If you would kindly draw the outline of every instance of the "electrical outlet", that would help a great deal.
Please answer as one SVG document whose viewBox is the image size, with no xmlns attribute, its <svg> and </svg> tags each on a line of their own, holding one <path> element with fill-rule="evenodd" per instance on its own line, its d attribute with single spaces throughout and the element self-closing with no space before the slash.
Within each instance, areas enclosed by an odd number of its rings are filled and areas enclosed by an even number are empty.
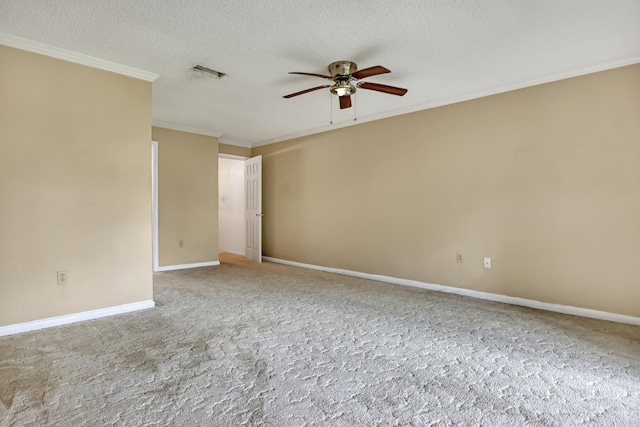
<svg viewBox="0 0 640 427">
<path fill-rule="evenodd" d="M 484 268 L 487 269 L 491 269 L 491 258 L 484 258 Z"/>
<path fill-rule="evenodd" d="M 179 248 L 185 247 L 184 246 L 184 242 L 181 238 L 178 243 Z"/>
<path fill-rule="evenodd" d="M 457 263 L 462 263 L 464 259 L 462 253 L 457 253 Z"/>
<path fill-rule="evenodd" d="M 58 285 L 62 285 L 67 284 L 69 279 L 67 271 L 58 271 L 57 274 L 57 283 Z"/>
</svg>

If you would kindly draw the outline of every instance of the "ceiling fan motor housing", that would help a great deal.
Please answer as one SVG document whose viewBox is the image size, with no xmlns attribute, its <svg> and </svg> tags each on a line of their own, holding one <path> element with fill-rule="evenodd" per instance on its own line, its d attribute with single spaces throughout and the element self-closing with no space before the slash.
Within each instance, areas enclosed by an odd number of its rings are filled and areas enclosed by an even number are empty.
<svg viewBox="0 0 640 427">
<path fill-rule="evenodd" d="M 348 61 L 338 61 L 331 63 L 328 67 L 329 71 L 334 79 L 342 76 L 349 77 L 353 73 L 357 71 L 357 66 L 354 62 Z"/>
</svg>

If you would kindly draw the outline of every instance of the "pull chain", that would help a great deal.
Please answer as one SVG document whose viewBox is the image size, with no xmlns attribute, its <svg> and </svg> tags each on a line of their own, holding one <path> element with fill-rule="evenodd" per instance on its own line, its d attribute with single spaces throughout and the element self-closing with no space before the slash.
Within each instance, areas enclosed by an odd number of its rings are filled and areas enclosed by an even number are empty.
<svg viewBox="0 0 640 427">
<path fill-rule="evenodd" d="M 330 123 L 332 126 L 333 122 L 332 107 L 333 105 L 332 100 L 332 96 L 329 97 L 330 105 Z"/>
<path fill-rule="evenodd" d="M 354 116 L 354 121 L 357 121 L 357 97 L 354 93 L 353 98 Z"/>
</svg>

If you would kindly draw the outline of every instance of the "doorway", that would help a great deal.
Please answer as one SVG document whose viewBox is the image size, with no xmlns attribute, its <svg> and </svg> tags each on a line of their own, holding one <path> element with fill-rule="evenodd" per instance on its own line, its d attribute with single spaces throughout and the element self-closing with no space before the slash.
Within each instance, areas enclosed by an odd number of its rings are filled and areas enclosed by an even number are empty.
<svg viewBox="0 0 640 427">
<path fill-rule="evenodd" d="M 237 255 L 246 256 L 245 192 L 245 170 L 244 172 L 245 162 L 244 158 L 219 155 L 218 176 L 218 243 L 219 252 L 227 252 Z"/>
</svg>

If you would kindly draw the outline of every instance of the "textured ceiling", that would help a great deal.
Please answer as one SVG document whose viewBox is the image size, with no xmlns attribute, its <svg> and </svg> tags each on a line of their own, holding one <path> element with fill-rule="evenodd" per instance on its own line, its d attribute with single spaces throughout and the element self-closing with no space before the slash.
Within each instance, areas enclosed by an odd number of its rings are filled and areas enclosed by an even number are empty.
<svg viewBox="0 0 640 427">
<path fill-rule="evenodd" d="M 640 61 L 640 0 L 408 0 L 388 1 L 289 0 L 0 0 L 0 32 L 159 74 L 153 85 L 153 122 L 178 128 L 190 128 L 221 137 L 221 141 L 254 146 L 290 137 L 352 124 L 355 113 L 361 122 L 570 76 Z M 355 108 L 340 111 L 336 100 L 326 89 L 286 100 L 281 96 L 328 82 L 318 78 L 287 74 L 288 70 L 326 74 L 328 64 L 337 60 L 353 60 L 361 68 L 382 64 L 393 72 L 366 80 L 410 89 L 404 98 L 361 89 L 356 95 Z M 221 79 L 205 76 L 189 70 L 198 63 L 228 74 Z"/>
</svg>

